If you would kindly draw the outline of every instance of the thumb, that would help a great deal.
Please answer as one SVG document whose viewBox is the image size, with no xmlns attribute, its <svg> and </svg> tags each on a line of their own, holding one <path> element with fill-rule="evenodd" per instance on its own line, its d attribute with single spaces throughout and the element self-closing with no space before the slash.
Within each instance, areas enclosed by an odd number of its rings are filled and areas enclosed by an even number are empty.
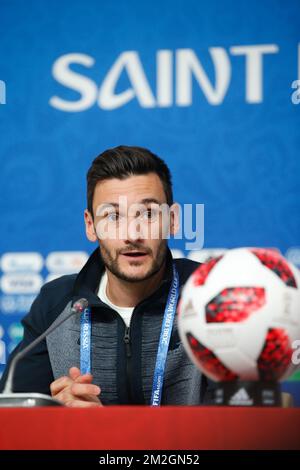
<svg viewBox="0 0 300 470">
<path fill-rule="evenodd" d="M 75 381 L 81 374 L 80 370 L 78 369 L 80 368 L 75 367 L 71 367 L 69 370 L 69 375 L 71 379 Z"/>
</svg>

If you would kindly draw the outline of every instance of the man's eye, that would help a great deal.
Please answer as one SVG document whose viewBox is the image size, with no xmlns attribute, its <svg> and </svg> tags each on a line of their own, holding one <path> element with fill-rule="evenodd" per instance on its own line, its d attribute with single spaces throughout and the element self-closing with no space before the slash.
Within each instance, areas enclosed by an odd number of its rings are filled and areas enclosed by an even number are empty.
<svg viewBox="0 0 300 470">
<path fill-rule="evenodd" d="M 113 222 L 115 222 L 119 220 L 119 214 L 114 212 L 112 213 L 107 214 L 107 217 L 106 217 L 108 221 Z"/>
<path fill-rule="evenodd" d="M 157 219 L 158 211 L 154 209 L 146 209 L 141 215 L 141 217 L 145 220 L 149 220 L 149 221 Z"/>
</svg>

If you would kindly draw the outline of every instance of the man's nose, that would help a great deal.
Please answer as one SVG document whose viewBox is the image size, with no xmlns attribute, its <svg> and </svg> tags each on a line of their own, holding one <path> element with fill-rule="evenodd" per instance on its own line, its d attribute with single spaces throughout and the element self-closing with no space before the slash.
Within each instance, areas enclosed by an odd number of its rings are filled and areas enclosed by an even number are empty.
<svg viewBox="0 0 300 470">
<path fill-rule="evenodd" d="M 142 229 L 142 227 L 140 221 L 135 217 L 129 217 L 128 219 L 128 223 L 126 237 L 128 241 L 130 241 L 134 242 L 143 238 Z"/>
</svg>

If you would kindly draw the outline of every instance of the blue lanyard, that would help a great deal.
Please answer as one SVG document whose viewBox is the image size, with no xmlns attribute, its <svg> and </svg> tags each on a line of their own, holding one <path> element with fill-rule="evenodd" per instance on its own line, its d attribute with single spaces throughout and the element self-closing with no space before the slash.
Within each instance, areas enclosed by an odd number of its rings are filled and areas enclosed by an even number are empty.
<svg viewBox="0 0 300 470">
<path fill-rule="evenodd" d="M 81 321 L 80 319 L 81 324 L 80 339 L 80 368 L 81 374 L 91 373 L 91 310 L 88 306 L 81 315 Z"/>
<path fill-rule="evenodd" d="M 173 264 L 173 275 L 171 287 L 169 292 L 162 325 L 156 361 L 152 390 L 151 402 L 151 406 L 160 406 L 161 400 L 164 376 L 166 362 L 170 339 L 175 316 L 179 292 L 179 278 L 174 262 Z"/>
<path fill-rule="evenodd" d="M 166 361 L 176 310 L 179 293 L 179 278 L 174 262 L 173 265 L 173 276 L 170 290 L 168 295 L 160 336 L 153 381 L 151 401 L 151 406 L 159 406 L 161 402 L 162 391 L 163 385 Z M 90 307 L 84 310 L 81 316 L 80 350 L 80 369 L 82 374 L 91 373 L 91 312 Z"/>
</svg>

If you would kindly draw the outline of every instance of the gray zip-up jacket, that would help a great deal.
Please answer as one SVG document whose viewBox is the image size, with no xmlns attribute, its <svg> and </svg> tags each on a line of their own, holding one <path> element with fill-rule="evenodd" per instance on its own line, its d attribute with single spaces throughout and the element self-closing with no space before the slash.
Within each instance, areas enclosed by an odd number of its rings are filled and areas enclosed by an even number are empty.
<svg viewBox="0 0 300 470">
<path fill-rule="evenodd" d="M 100 279 L 105 269 L 98 247 L 92 254 L 78 275 L 67 275 L 45 284 L 26 317 L 22 321 L 24 328 L 24 338 L 11 356 L 25 347 L 39 335 L 57 318 L 66 315 L 74 302 L 83 297 L 87 299 L 91 308 L 92 316 L 91 355 L 93 382 L 101 387 L 100 399 L 105 404 L 150 404 L 153 378 L 157 351 L 164 312 L 172 277 L 172 264 L 174 260 L 179 276 L 180 288 L 184 284 L 190 275 L 197 268 L 198 263 L 185 259 L 172 259 L 171 251 L 168 251 L 166 272 L 163 280 L 157 291 L 137 305 L 134 309 L 129 330 L 119 314 L 101 301 L 97 295 Z M 69 367 L 80 365 L 80 317 L 75 315 L 71 317 L 58 328 L 20 362 L 16 369 L 14 384 L 14 392 L 36 392 L 49 394 L 51 381 L 68 374 Z M 193 364 L 188 357 L 178 336 L 177 317 L 175 318 L 167 358 L 161 405 L 197 405 L 210 402 L 213 385 Z M 4 388 L 9 363 L 0 382 L 0 391 Z"/>
</svg>

